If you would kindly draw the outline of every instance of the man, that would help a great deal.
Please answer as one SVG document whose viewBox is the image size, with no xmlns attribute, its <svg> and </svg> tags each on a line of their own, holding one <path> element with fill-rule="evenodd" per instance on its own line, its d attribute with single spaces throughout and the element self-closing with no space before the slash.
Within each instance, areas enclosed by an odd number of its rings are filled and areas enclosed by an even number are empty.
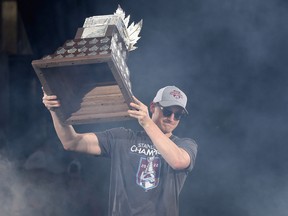
<svg viewBox="0 0 288 216">
<path fill-rule="evenodd" d="M 63 145 L 66 150 L 79 151 L 111 158 L 111 169 L 109 203 L 109 215 L 118 216 L 175 216 L 179 215 L 179 195 L 187 176 L 188 172 L 191 171 L 194 165 L 197 151 L 197 144 L 192 140 L 188 138 L 179 138 L 171 133 L 178 125 L 182 116 L 188 113 L 186 109 L 187 97 L 180 89 L 174 86 L 166 86 L 158 91 L 156 96 L 150 106 L 151 117 L 150 118 L 147 106 L 134 97 L 134 101 L 129 105 L 134 109 L 128 110 L 128 114 L 138 120 L 144 131 L 136 132 L 129 129 L 120 128 L 116 128 L 101 132 L 80 134 L 75 131 L 71 125 L 62 125 L 52 109 L 60 106 L 60 102 L 55 95 L 47 96 L 44 92 L 43 102 L 50 111 L 57 134 Z"/>
</svg>

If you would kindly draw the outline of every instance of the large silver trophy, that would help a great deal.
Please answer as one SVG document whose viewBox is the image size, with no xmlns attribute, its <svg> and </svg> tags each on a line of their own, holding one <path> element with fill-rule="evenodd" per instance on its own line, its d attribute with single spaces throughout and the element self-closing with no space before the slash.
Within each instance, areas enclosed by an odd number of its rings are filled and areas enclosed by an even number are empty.
<svg viewBox="0 0 288 216">
<path fill-rule="evenodd" d="M 133 21 L 129 26 L 130 16 L 125 17 L 125 13 L 119 6 L 115 13 L 111 15 L 95 16 L 87 18 L 82 28 L 79 28 L 74 39 L 68 40 L 52 54 L 46 56 L 39 60 L 33 60 L 32 65 L 45 91 L 49 95 L 56 94 L 61 101 L 61 107 L 55 110 L 56 113 L 62 122 L 68 124 L 82 124 L 99 122 L 104 121 L 114 121 L 130 119 L 127 113 L 129 105 L 132 100 L 132 92 L 130 78 L 130 74 L 127 63 L 128 52 L 136 49 L 135 45 L 139 38 L 139 34 L 142 27 L 142 20 L 135 25 Z"/>
</svg>

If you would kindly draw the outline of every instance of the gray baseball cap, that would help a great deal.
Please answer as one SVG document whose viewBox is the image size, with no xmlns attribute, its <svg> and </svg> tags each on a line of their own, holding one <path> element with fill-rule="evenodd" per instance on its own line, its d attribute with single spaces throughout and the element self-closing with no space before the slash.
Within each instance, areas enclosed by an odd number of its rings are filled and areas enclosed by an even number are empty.
<svg viewBox="0 0 288 216">
<path fill-rule="evenodd" d="M 188 114 L 188 112 L 186 109 L 187 99 L 187 95 L 186 97 L 185 93 L 175 86 L 168 86 L 164 87 L 159 90 L 158 91 L 154 99 L 153 100 L 154 103 L 158 103 L 162 106 L 164 107 L 175 106 L 179 106 L 183 108 L 186 114 Z"/>
</svg>

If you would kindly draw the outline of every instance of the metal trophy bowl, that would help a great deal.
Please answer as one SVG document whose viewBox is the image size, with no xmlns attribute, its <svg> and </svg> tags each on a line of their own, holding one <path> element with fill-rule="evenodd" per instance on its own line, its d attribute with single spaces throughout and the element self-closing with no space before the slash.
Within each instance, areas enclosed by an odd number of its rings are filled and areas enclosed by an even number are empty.
<svg viewBox="0 0 288 216">
<path fill-rule="evenodd" d="M 82 28 L 78 28 L 75 38 L 67 41 L 52 54 L 46 56 L 39 60 L 32 61 L 32 65 L 45 91 L 49 95 L 57 95 L 61 102 L 61 107 L 56 109 L 55 112 L 62 122 L 66 124 L 82 124 L 109 121 L 116 121 L 130 119 L 127 113 L 131 101 L 133 101 L 129 70 L 126 63 L 129 51 L 136 49 L 135 45 L 142 27 L 142 20 L 134 26 L 134 22 L 128 27 L 130 16 L 125 17 L 125 12 L 119 7 L 113 15 L 96 16 L 87 18 Z"/>
</svg>

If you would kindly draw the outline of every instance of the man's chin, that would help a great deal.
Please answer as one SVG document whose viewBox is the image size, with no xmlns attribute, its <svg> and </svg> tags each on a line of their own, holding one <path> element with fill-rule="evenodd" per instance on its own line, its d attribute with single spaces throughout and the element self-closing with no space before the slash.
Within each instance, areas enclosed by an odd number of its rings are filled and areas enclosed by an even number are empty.
<svg viewBox="0 0 288 216">
<path fill-rule="evenodd" d="M 163 124 L 162 129 L 163 133 L 166 133 L 164 134 L 169 133 L 170 133 L 174 130 L 174 126 L 171 124 Z"/>
</svg>

